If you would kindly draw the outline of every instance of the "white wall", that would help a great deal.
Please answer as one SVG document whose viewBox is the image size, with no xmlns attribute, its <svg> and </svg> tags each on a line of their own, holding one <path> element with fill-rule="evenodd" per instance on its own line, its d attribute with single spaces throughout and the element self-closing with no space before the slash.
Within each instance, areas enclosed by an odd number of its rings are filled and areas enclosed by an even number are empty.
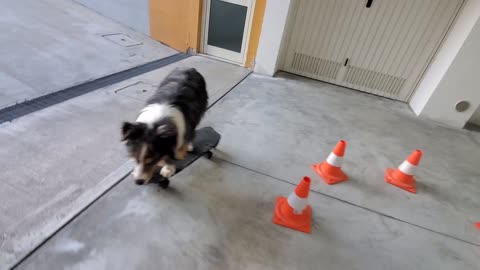
<svg viewBox="0 0 480 270">
<path fill-rule="evenodd" d="M 480 103 L 480 79 L 478 63 L 480 62 L 480 0 L 467 0 L 435 58 L 423 78 L 410 102 L 410 106 L 417 115 L 458 128 L 462 128 L 471 117 Z M 463 100 L 469 101 L 471 105 L 467 111 L 463 112 L 454 111 L 456 103 Z"/>
<path fill-rule="evenodd" d="M 480 106 L 478 106 L 477 109 L 470 119 L 469 122 L 470 123 L 480 126 Z"/>
<path fill-rule="evenodd" d="M 254 71 L 258 73 L 273 76 L 278 69 L 281 52 L 281 45 L 284 38 L 290 8 L 292 5 L 293 0 L 268 0 L 265 11 L 262 28 L 259 44 L 255 61 L 255 66 Z"/>
<path fill-rule="evenodd" d="M 73 0 L 93 10 L 122 24 L 148 36 L 150 35 L 149 16 L 149 0 Z"/>
</svg>

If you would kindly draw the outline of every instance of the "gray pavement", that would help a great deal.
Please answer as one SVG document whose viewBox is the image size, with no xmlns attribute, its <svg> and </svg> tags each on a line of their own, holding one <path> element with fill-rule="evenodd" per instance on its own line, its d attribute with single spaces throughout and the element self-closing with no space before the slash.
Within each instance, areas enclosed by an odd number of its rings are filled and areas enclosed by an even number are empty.
<svg viewBox="0 0 480 270">
<path fill-rule="evenodd" d="M 120 128 L 122 120 L 134 120 L 144 103 L 141 97 L 150 95 L 163 78 L 174 68 L 186 66 L 197 68 L 206 79 L 212 103 L 250 73 L 247 69 L 199 56 L 194 56 L 156 70 L 28 115 L 0 126 L 0 160 L 2 160 L 0 174 L 0 197 L 3 201 L 0 205 L 0 269 L 5 269 L 15 263 L 126 174 L 129 173 L 129 168 L 116 170 L 127 161 L 126 151 L 120 141 Z M 132 96 L 138 92 L 141 96 Z"/>
<path fill-rule="evenodd" d="M 223 153 L 222 158 L 234 163 L 286 181 L 295 182 L 299 176 L 306 174 L 318 180 L 311 188 L 323 193 L 430 230 L 480 245 L 480 232 L 472 225 L 480 220 L 480 133 L 471 131 L 450 129 L 415 117 L 405 104 L 344 88 L 283 73 L 276 78 L 252 75 L 209 112 L 204 124 L 215 127 L 224 137 L 219 146 Z M 412 194 L 385 183 L 384 176 L 386 167 L 395 167 L 405 160 L 411 152 L 417 148 L 423 150 L 424 154 L 417 172 L 417 194 Z M 327 186 L 309 167 L 323 161 L 340 139 L 348 140 L 343 168 L 352 180 L 333 186 Z"/>
<path fill-rule="evenodd" d="M 43 1 L 29 0 L 20 0 L 16 1 L 0 0 L 0 109 L 27 100 L 72 86 L 175 54 L 176 51 L 103 16 L 73 1 L 67 0 L 47 0 Z"/>
<path fill-rule="evenodd" d="M 289 194 L 294 189 L 293 185 L 216 159 L 212 160 L 201 159 L 174 178 L 170 190 L 162 190 L 155 186 L 136 186 L 130 177 L 122 182 L 26 260 L 18 269 L 98 269 L 203 269 L 207 270 L 222 269 L 343 269 L 388 270 L 421 269 L 428 270 L 477 269 L 480 262 L 480 248 L 430 232 L 342 202 L 314 193 L 309 198 L 313 211 L 312 234 L 306 234 L 274 225 L 271 221 L 276 196 Z"/>
<path fill-rule="evenodd" d="M 137 31 L 146 35 L 150 35 L 149 0 L 100 0 L 102 1 L 94 0 L 73 0 L 97 12 Z"/>
<path fill-rule="evenodd" d="M 477 269 L 480 262 L 479 232 L 473 226 L 474 221 L 480 220 L 478 210 L 480 205 L 478 169 L 480 133 L 454 130 L 415 118 L 404 104 L 288 74 L 280 74 L 276 79 L 252 74 L 210 109 L 202 126 L 214 126 L 223 136 L 213 160 L 201 159 L 173 178 L 170 190 L 164 191 L 154 185 L 136 186 L 131 178 L 127 177 L 19 265 L 19 269 L 328 269 Z M 274 225 L 271 221 L 276 196 L 289 194 L 303 175 L 311 176 L 313 181 L 309 200 L 313 208 L 312 235 L 306 234 Z M 418 194 L 412 194 L 385 183 L 383 177 L 385 168 L 398 165 L 414 148 L 421 148 L 426 152 L 417 172 Z M 328 186 L 309 168 L 311 164 L 322 161 L 332 149 L 338 139 L 347 139 L 348 145 L 343 168 L 351 179 L 338 185 Z"/>
<path fill-rule="evenodd" d="M 480 233 L 472 224 L 480 221 L 480 167 L 480 132 L 450 129 L 415 117 L 405 104 L 284 73 L 272 78 L 253 74 L 243 80 L 249 73 L 247 69 L 199 56 L 195 56 L 33 113 L 0 126 L 0 270 L 8 269 L 23 259 L 17 269 L 461 269 L 477 269 L 480 264 Z M 73 1 L 61 0 L 0 0 L 0 109 L 14 104 L 171 55 L 177 52 Z M 128 175 L 132 165 L 120 140 L 119 128 L 123 120 L 134 120 L 138 111 L 162 79 L 175 67 L 195 67 L 206 77 L 211 105 L 218 101 L 207 114 L 202 126 L 212 126 L 223 135 L 213 160 L 201 159 L 175 177 L 169 190 L 160 190 L 154 185 L 137 187 Z M 310 201 L 313 208 L 313 231 L 308 235 L 274 225 L 271 220 L 276 196 L 289 194 L 304 174 L 313 179 Z M 397 166 L 417 147 L 425 152 L 417 172 L 418 194 L 408 193 L 384 182 L 384 168 Z M 343 169 L 351 178 L 347 182 L 328 187 L 311 169 L 310 165 L 323 161 L 339 139 L 346 139 L 348 143 Z M 108 6 L 88 0 L 77 0 L 100 10 Z M 145 17 L 141 17 L 139 29 L 145 31 Z M 52 235 L 54 235 L 27 258 L 30 252 Z M 128 10 L 123 1 L 118 8 Z M 145 12 L 144 0 L 139 8 Z M 234 90 L 221 99 L 233 86 Z"/>
</svg>

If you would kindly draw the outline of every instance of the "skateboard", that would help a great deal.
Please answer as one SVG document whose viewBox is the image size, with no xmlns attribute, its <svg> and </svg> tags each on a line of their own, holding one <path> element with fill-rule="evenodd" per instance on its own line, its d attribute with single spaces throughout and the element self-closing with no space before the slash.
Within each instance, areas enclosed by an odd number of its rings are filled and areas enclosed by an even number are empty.
<svg viewBox="0 0 480 270">
<path fill-rule="evenodd" d="M 176 161 L 176 174 L 178 173 L 201 157 L 205 157 L 210 160 L 214 154 L 210 151 L 217 146 L 220 140 L 221 135 L 215 131 L 212 127 L 205 127 L 197 130 L 195 138 L 193 144 L 194 148 L 193 151 L 187 153 L 185 159 Z M 155 173 L 154 177 L 150 182 L 157 182 L 160 187 L 164 189 L 168 187 L 170 182 L 169 179 L 162 176 L 158 173 Z"/>
</svg>

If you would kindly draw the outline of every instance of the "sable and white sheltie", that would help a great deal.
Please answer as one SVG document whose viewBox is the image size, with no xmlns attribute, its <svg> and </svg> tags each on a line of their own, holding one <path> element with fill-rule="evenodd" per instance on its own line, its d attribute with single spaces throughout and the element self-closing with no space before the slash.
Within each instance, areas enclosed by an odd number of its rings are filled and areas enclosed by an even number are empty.
<svg viewBox="0 0 480 270">
<path fill-rule="evenodd" d="M 123 141 L 125 141 L 130 156 L 136 161 L 136 165 L 132 173 L 138 184 L 147 183 L 151 179 L 156 169 L 161 166 L 160 174 L 167 178 L 175 174 L 176 170 L 174 160 L 182 160 L 188 151 L 192 149 L 192 144 L 195 134 L 195 130 L 207 108 L 208 98 L 205 81 L 202 75 L 194 68 L 187 69 L 177 69 L 170 73 L 159 86 L 154 95 L 148 100 L 146 105 L 141 111 L 135 123 L 124 122 L 122 128 Z"/>
</svg>

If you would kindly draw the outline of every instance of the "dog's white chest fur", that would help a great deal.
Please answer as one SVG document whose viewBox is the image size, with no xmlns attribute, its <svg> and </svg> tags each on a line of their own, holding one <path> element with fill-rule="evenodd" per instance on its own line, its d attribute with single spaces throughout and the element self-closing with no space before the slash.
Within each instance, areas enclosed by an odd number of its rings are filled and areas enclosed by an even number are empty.
<svg viewBox="0 0 480 270">
<path fill-rule="evenodd" d="M 177 149 L 183 146 L 184 142 L 184 137 L 186 128 L 184 116 L 182 112 L 178 109 L 170 105 L 166 104 L 150 104 L 141 110 L 140 114 L 135 122 L 143 123 L 147 124 L 151 128 L 155 122 L 163 118 L 168 117 L 172 119 L 177 129 Z"/>
</svg>

